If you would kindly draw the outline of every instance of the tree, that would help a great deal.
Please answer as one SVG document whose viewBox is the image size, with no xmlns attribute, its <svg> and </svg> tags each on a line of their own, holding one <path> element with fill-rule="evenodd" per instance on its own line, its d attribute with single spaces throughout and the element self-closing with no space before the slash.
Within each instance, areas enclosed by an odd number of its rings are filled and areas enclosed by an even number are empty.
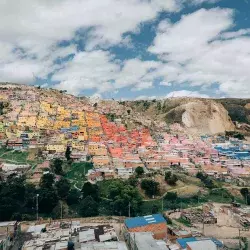
<svg viewBox="0 0 250 250">
<path fill-rule="evenodd" d="M 153 196 L 159 194 L 159 183 L 153 180 L 149 179 L 146 179 L 142 180 L 141 184 L 141 188 L 145 190 L 145 193 L 149 196 Z"/>
<path fill-rule="evenodd" d="M 135 170 L 135 174 L 136 172 L 137 176 L 142 176 L 144 174 L 144 170 L 143 167 L 139 167 L 141 166 L 137 167 Z"/>
<path fill-rule="evenodd" d="M 62 159 L 56 158 L 53 163 L 52 167 L 55 174 L 59 175 L 63 175 L 63 168 L 62 170 L 63 161 L 61 160 Z"/>
<path fill-rule="evenodd" d="M 159 206 L 158 206 L 154 204 L 152 207 L 152 209 L 151 213 L 154 214 L 158 213 L 159 211 Z"/>
<path fill-rule="evenodd" d="M 52 211 L 52 217 L 56 219 L 59 218 L 67 218 L 69 213 L 69 209 L 67 204 L 64 202 L 58 202 L 58 203 L 54 208 Z"/>
<path fill-rule="evenodd" d="M 165 181 L 166 181 L 170 178 L 172 174 L 171 171 L 167 171 L 166 173 L 165 171 Z"/>
<path fill-rule="evenodd" d="M 107 181 L 107 188 L 104 197 L 111 202 L 110 203 L 111 214 L 128 216 L 129 214 L 129 206 L 130 208 L 130 215 L 132 216 L 136 216 L 141 210 L 142 198 L 138 190 L 134 187 L 130 185 L 125 181 L 119 180 L 113 180 L 111 181 Z"/>
<path fill-rule="evenodd" d="M 51 189 L 53 187 L 55 179 L 55 176 L 53 174 L 49 173 L 45 174 L 44 174 L 41 179 L 40 182 L 40 187 L 43 188 Z"/>
<path fill-rule="evenodd" d="M 241 195 L 245 198 L 243 199 L 246 199 L 246 202 L 249 206 L 250 202 L 249 192 L 248 188 L 242 188 L 240 191 Z"/>
<path fill-rule="evenodd" d="M 128 183 L 128 185 L 130 185 L 134 187 L 136 187 L 138 184 L 138 179 L 134 177 L 129 177 L 127 181 Z"/>
<path fill-rule="evenodd" d="M 175 201 L 177 198 L 178 197 L 176 192 L 167 192 L 167 193 L 164 198 L 166 200 L 171 201 Z"/>
<path fill-rule="evenodd" d="M 96 201 L 100 200 L 99 199 L 99 193 L 98 186 L 94 184 L 92 184 L 89 182 L 85 182 L 81 191 L 82 193 L 83 199 L 89 196 L 90 196 Z"/>
<path fill-rule="evenodd" d="M 176 175 L 174 173 L 167 181 L 170 186 L 175 186 L 177 181 L 178 181 L 178 179 Z"/>
<path fill-rule="evenodd" d="M 176 185 L 176 183 L 178 180 L 177 176 L 174 174 L 173 174 L 169 171 L 165 173 L 165 180 L 168 184 L 172 186 Z"/>
<path fill-rule="evenodd" d="M 58 201 L 58 197 L 56 192 L 54 188 L 41 188 L 39 191 L 39 195 L 38 199 L 39 205 L 39 211 L 43 213 L 51 213 L 55 206 L 57 205 Z"/>
<path fill-rule="evenodd" d="M 67 198 L 67 204 L 70 205 L 78 204 L 80 202 L 81 192 L 78 190 L 74 188 L 75 189 L 72 189 L 70 190 L 68 195 Z"/>
<path fill-rule="evenodd" d="M 88 217 L 97 216 L 98 214 L 98 203 L 90 196 L 86 196 L 81 202 L 79 208 L 79 214 L 84 217 Z"/>
<path fill-rule="evenodd" d="M 64 200 L 66 200 L 68 196 L 70 189 L 70 184 L 68 180 L 64 178 L 61 178 L 56 184 L 56 188 L 59 199 Z"/>
<path fill-rule="evenodd" d="M 241 188 L 240 192 L 243 197 L 246 197 L 249 193 L 249 192 L 248 188 Z"/>
<path fill-rule="evenodd" d="M 69 146 L 67 146 L 65 154 L 65 156 L 68 162 L 71 158 L 71 150 Z"/>
</svg>

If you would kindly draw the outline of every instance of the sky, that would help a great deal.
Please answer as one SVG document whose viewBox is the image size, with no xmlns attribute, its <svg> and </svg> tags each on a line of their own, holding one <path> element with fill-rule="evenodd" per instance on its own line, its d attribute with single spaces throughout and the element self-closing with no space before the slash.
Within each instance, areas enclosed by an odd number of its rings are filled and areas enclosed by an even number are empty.
<svg viewBox="0 0 250 250">
<path fill-rule="evenodd" d="M 250 0 L 27 0 L 23 1 L 9 0 L 0 0 L 0 82 L 11 82 L 30 85 L 38 85 L 45 88 L 61 89 L 78 96 L 90 96 L 108 99 L 114 98 L 118 100 L 133 99 L 157 99 L 181 96 L 223 98 L 227 97 L 250 98 Z"/>
</svg>

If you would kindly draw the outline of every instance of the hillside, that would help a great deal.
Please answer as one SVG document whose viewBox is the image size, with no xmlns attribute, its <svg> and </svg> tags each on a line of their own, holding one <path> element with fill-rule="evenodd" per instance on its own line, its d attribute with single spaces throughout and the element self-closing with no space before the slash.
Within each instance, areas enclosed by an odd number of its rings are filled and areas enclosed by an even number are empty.
<svg viewBox="0 0 250 250">
<path fill-rule="evenodd" d="M 209 99 L 189 98 L 171 98 L 166 100 L 139 101 L 125 102 L 124 105 L 132 108 L 136 112 L 145 114 L 145 116 L 149 117 L 155 123 L 160 122 L 164 122 L 168 125 L 178 123 L 184 128 L 187 133 L 198 134 L 215 134 L 227 131 L 231 131 L 235 129 L 235 127 L 227 111 L 222 104 L 214 100 Z"/>
<path fill-rule="evenodd" d="M 126 101 L 120 102 L 113 100 L 103 100 L 85 97 L 78 98 L 63 91 L 48 89 L 41 89 L 37 87 L 14 84 L 1 83 L 0 94 L 8 88 L 21 92 L 15 97 L 14 95 L 10 100 L 4 99 L 4 95 L 0 95 L 0 114 L 4 114 L 11 113 L 16 104 L 17 98 L 20 103 L 26 102 L 30 103 L 35 100 L 39 102 L 54 99 L 58 103 L 65 105 L 81 106 L 85 110 L 94 111 L 100 113 L 106 114 L 111 121 L 118 119 L 129 129 L 133 129 L 141 125 L 148 128 L 152 131 L 167 130 L 171 127 L 171 130 L 175 130 L 173 124 L 179 123 L 185 132 L 193 134 L 215 134 L 227 131 L 235 130 L 235 126 L 233 122 L 237 122 L 237 128 L 241 128 L 245 131 L 249 131 L 250 119 L 250 99 L 214 99 L 188 98 L 171 98 L 163 100 L 152 100 Z M 11 115 L 7 115 L 9 118 Z"/>
</svg>

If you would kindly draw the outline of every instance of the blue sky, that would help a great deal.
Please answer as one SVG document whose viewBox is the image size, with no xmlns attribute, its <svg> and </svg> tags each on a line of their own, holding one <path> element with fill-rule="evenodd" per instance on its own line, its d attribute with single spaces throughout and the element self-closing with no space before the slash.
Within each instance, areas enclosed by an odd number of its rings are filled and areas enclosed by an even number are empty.
<svg viewBox="0 0 250 250">
<path fill-rule="evenodd" d="M 164 98 L 177 96 L 226 97 L 250 97 L 250 3 L 246 0 L 101 0 L 33 0 L 28 0 L 18 3 L 14 0 L 0 2 L 0 13 L 1 17 L 0 32 L 0 81 L 4 82 L 8 81 L 25 84 L 62 89 L 76 95 L 98 96 L 102 98 L 129 99 L 145 99 Z"/>
</svg>

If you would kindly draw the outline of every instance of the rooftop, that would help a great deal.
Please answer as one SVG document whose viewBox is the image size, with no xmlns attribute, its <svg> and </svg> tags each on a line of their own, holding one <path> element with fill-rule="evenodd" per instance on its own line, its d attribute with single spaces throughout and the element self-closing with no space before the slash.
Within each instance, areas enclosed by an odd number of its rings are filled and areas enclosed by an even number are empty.
<svg viewBox="0 0 250 250">
<path fill-rule="evenodd" d="M 217 248 L 215 243 L 211 240 L 203 240 L 203 241 L 187 242 L 187 245 L 193 250 L 216 250 Z"/>
<path fill-rule="evenodd" d="M 141 217 L 130 218 L 125 220 L 125 224 L 127 227 L 128 228 L 132 228 L 145 226 L 151 224 L 156 224 L 166 222 L 166 221 L 162 215 L 158 214 L 152 214 L 154 215 L 150 215 Z"/>
</svg>

